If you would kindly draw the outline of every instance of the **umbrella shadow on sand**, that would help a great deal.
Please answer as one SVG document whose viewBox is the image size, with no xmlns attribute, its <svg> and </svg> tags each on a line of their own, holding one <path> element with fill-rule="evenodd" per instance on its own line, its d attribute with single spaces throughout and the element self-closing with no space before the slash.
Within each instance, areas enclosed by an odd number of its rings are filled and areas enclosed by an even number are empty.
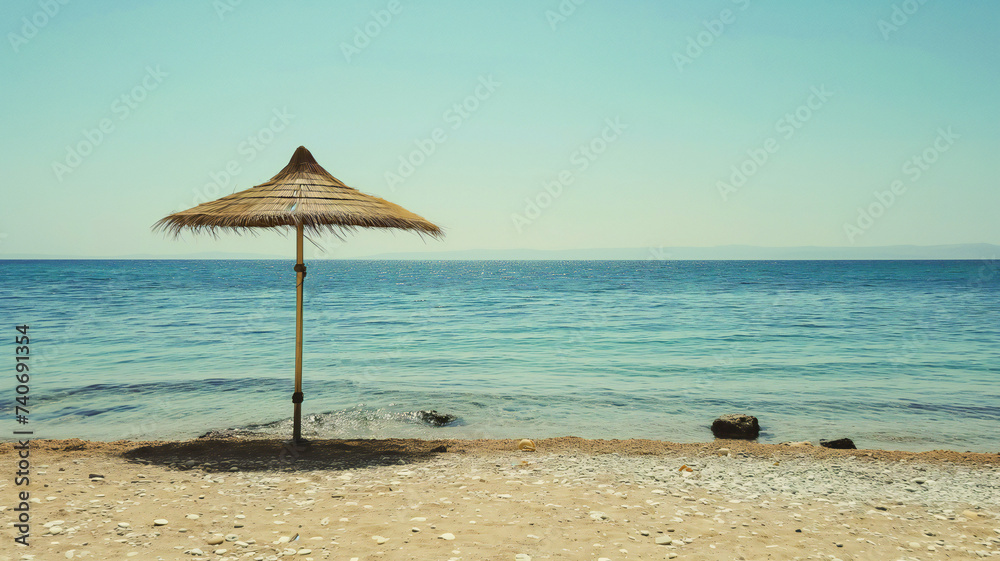
<svg viewBox="0 0 1000 561">
<path fill-rule="evenodd" d="M 134 463 L 159 465 L 178 470 L 197 470 L 214 473 L 238 471 L 247 472 L 333 470 L 343 470 L 414 463 L 429 460 L 448 450 L 445 441 L 420 441 L 400 439 L 368 440 L 311 440 L 307 454 L 278 439 L 263 439 L 241 440 L 207 438 L 181 442 L 164 442 L 132 449 L 122 454 L 125 459 Z"/>
</svg>

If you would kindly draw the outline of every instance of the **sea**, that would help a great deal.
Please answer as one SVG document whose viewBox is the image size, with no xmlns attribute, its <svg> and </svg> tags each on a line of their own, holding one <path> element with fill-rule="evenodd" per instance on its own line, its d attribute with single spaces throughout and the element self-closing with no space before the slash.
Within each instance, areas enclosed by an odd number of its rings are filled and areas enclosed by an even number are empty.
<svg viewBox="0 0 1000 561">
<path fill-rule="evenodd" d="M 1000 452 L 1000 263 L 993 261 L 442 261 L 328 260 L 309 262 L 304 291 L 303 435 L 308 438 L 541 438 L 563 436 L 609 439 L 645 438 L 681 442 L 711 441 L 710 422 L 725 413 L 746 413 L 759 418 L 761 443 L 850 438 L 861 448 Z M 0 438 L 12 440 L 14 430 L 32 430 L 33 438 L 132 439 L 188 439 L 213 431 L 277 438 L 290 436 L 295 348 L 295 275 L 291 261 L 273 260 L 0 260 L 0 315 L 6 370 L 0 407 L 6 428 Z M 28 359 L 17 361 L 17 326 L 27 325 Z M 419 411 L 452 416 L 444 426 L 431 425 Z M 16 362 L 30 365 L 25 387 L 15 379 Z"/>
</svg>

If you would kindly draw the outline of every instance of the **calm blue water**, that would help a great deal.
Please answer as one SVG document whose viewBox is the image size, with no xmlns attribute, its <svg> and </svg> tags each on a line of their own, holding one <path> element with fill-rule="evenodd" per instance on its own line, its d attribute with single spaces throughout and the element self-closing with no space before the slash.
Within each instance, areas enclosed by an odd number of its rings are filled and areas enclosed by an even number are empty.
<svg viewBox="0 0 1000 561">
<path fill-rule="evenodd" d="M 306 286 L 304 381 L 307 436 L 452 438 L 580 436 L 594 438 L 650 438 L 686 442 L 711 440 L 708 424 L 721 413 L 744 412 L 759 416 L 765 443 L 849 436 L 861 447 L 918 450 L 940 448 L 996 452 L 1000 445 L 1000 268 L 996 261 L 714 262 L 627 261 L 503 262 L 322 261 L 310 263 Z M 0 261 L 0 319 L 10 344 L 2 346 L 12 366 L 14 324 L 28 323 L 32 356 L 30 425 L 37 437 L 102 439 L 195 437 L 207 430 L 252 426 L 257 433 L 289 435 L 294 349 L 294 274 L 290 261 Z M 412 415 L 425 408 L 460 417 L 451 427 L 429 427 Z M 13 428 L 13 376 L 4 376 L 4 425 Z"/>
</svg>

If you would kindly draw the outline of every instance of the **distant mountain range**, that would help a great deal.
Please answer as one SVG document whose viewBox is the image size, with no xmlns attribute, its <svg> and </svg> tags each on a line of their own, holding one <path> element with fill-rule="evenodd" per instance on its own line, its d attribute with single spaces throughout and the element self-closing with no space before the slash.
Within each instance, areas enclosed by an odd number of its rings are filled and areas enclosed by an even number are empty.
<svg viewBox="0 0 1000 561">
<path fill-rule="evenodd" d="M 190 259 L 197 260 L 253 260 L 276 259 L 289 259 L 289 256 L 251 253 L 207 252 L 200 253 L 165 255 L 143 254 L 135 254 L 116 256 L 80 256 L 52 254 L 26 254 L 0 255 L 0 260 L 186 260 Z M 294 255 L 290 258 L 294 260 Z"/>
<path fill-rule="evenodd" d="M 503 250 L 475 250 L 386 253 L 354 258 L 380 260 L 895 260 L 1000 259 L 1000 245 L 988 244 L 957 244 L 953 245 L 920 246 L 910 245 L 867 247 L 823 247 L 813 246 L 791 247 L 767 247 L 736 245 L 709 247 L 667 247 L 552 250 L 507 249 Z M 290 260 L 293 256 L 245 253 L 207 252 L 201 253 L 170 255 L 156 255 L 144 254 L 98 257 L 84 257 L 64 255 L 0 255 L 0 260 L 7 259 L 199 259 L 212 260 L 235 259 L 273 259 Z"/>
<path fill-rule="evenodd" d="M 1000 259 L 1000 245 L 986 244 L 958 244 L 954 245 L 922 246 L 909 245 L 868 247 L 766 247 L 735 245 L 711 247 L 666 247 L 554 250 L 478 250 L 411 253 L 389 253 L 370 256 L 369 259 L 436 260 L 921 260 L 962 259 Z"/>
</svg>

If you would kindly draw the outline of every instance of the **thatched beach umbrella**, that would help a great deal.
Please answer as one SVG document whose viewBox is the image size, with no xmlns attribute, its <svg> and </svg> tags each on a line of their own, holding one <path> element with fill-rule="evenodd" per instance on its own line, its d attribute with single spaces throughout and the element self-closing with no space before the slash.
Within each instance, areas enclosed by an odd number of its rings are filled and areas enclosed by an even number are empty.
<svg viewBox="0 0 1000 561">
<path fill-rule="evenodd" d="M 444 236 L 440 228 L 422 217 L 386 200 L 365 194 L 347 186 L 320 166 L 306 148 L 300 146 L 293 155 L 288 165 L 266 183 L 166 216 L 153 226 L 154 231 L 163 230 L 177 237 L 184 228 L 215 235 L 220 228 L 242 233 L 252 228 L 294 228 L 296 233 L 296 335 L 293 440 L 297 444 L 301 439 L 303 304 L 303 286 L 306 270 L 303 260 L 303 240 L 305 231 L 318 234 L 328 232 L 338 236 L 343 232 L 365 227 L 411 230 L 434 237 Z"/>
</svg>

